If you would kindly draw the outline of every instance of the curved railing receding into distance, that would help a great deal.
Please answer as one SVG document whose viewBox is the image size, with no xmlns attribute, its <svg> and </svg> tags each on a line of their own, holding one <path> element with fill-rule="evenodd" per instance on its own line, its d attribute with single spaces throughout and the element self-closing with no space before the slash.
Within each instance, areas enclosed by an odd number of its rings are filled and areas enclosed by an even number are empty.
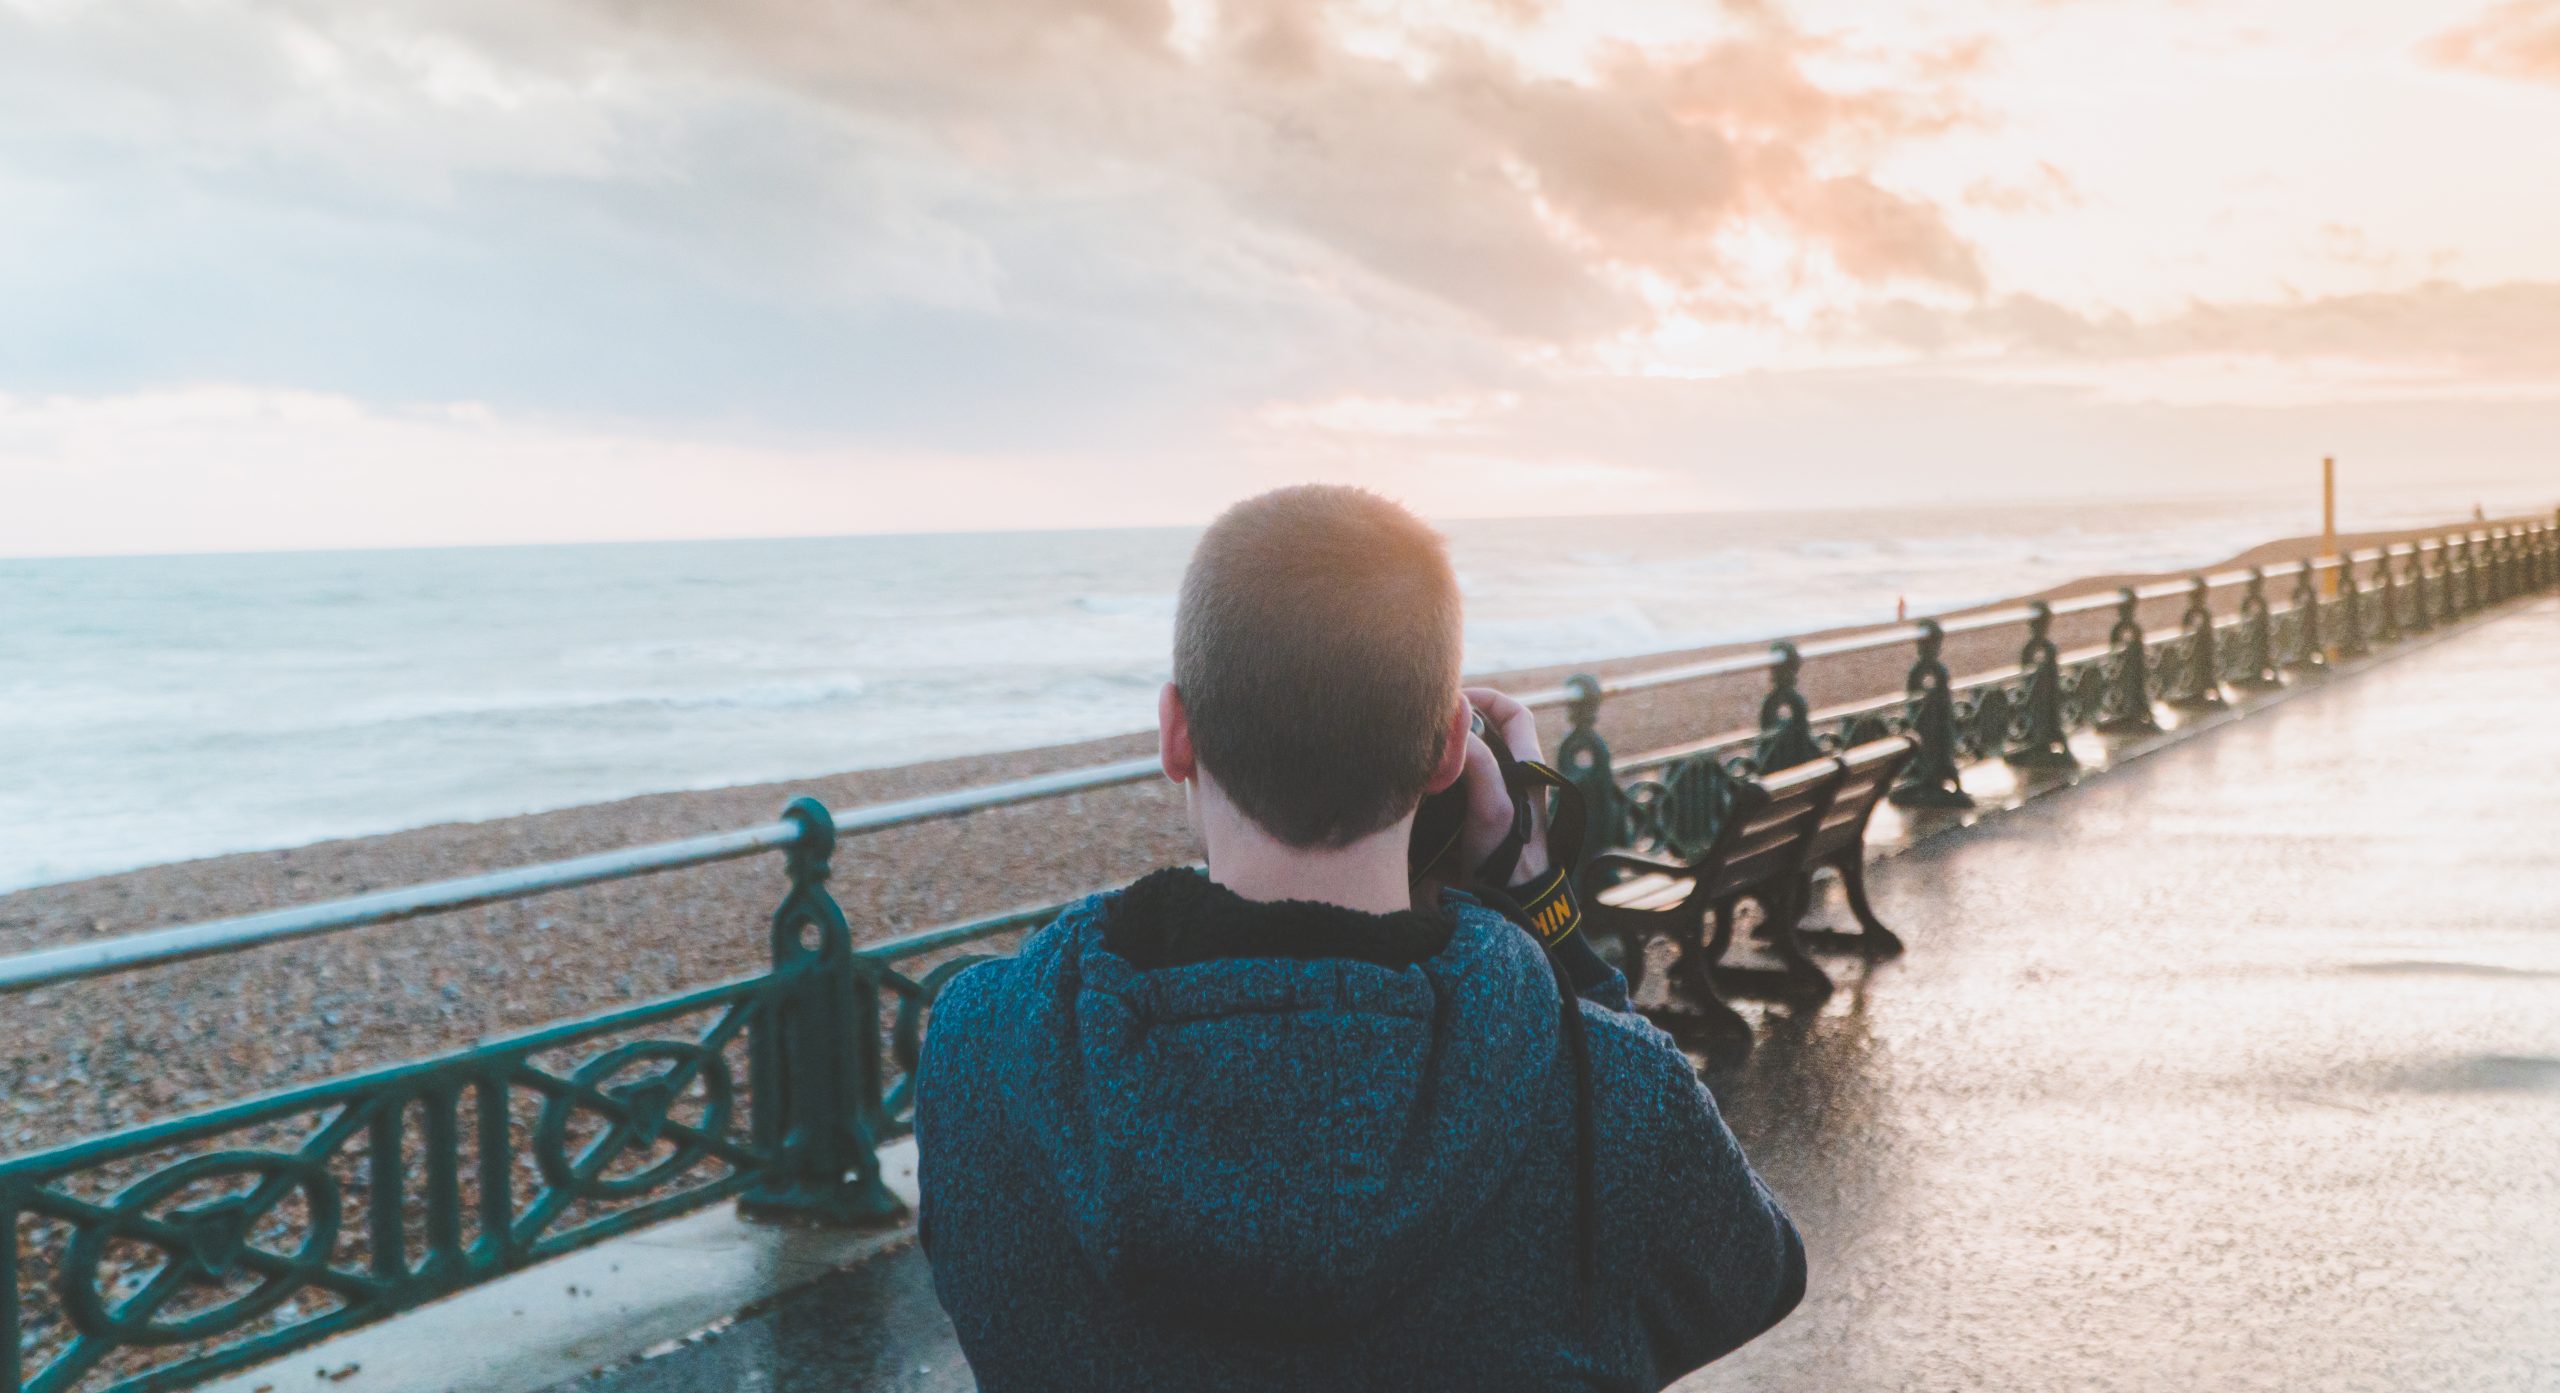
<svg viewBox="0 0 2560 1393">
<path fill-rule="evenodd" d="M 912 1074 L 934 998 L 991 941 L 1041 924 L 1059 908 L 1044 904 L 857 945 L 826 881 L 840 839 L 1155 778 L 1151 757 L 832 812 L 808 798 L 762 826 L 0 958 L 0 996 L 633 876 L 781 851 L 788 889 L 770 921 L 770 971 L 405 1065 L 328 1081 L 0 1161 L 0 1393 L 170 1389 L 246 1366 L 606 1237 L 733 1196 L 750 1214 L 837 1223 L 893 1222 L 903 1211 L 881 1180 L 878 1147 L 912 1127 Z M 2329 666 L 2560 583 L 2560 527 L 2538 521 L 2461 529 L 2416 543 L 1887 626 L 1842 636 L 1600 678 L 1582 676 L 1522 698 L 1568 719 L 1556 761 L 1589 795 L 1591 846 L 1681 851 L 1711 838 L 1737 780 L 1894 732 L 1920 747 L 1892 794 L 1905 807 L 1966 808 L 1961 766 L 1994 758 L 2026 769 L 2070 766 L 2074 733 L 2146 737 L 2170 720 L 2321 675 Z M 1757 723 L 1619 760 L 1598 731 L 1607 699 L 1749 672 L 1770 676 Z M 1901 692 L 1813 710 L 1797 684 L 1802 663 L 1906 646 L 1915 652 Z M 1954 678 L 1941 656 L 1947 638 L 2023 626 L 2028 633 L 2014 670 Z M 2064 653 L 2048 632 L 2057 617 L 2115 611 L 2107 643 Z M 2141 604 L 2185 596 L 2177 627 L 2145 629 Z M 2238 588 L 2237 612 L 2217 617 L 2213 596 Z"/>
</svg>

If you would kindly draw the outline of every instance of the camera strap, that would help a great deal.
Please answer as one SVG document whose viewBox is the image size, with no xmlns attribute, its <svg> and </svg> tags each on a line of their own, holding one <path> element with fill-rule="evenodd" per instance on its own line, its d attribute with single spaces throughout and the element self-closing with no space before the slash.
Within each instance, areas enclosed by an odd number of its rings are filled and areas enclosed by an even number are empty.
<svg viewBox="0 0 2560 1393">
<path fill-rule="evenodd" d="M 1476 872 L 1481 885 L 1501 889 L 1505 910 L 1546 947 L 1551 950 L 1579 929 L 1583 916 L 1576 885 L 1586 821 L 1582 789 L 1552 766 L 1540 761 L 1518 759 L 1501 741 L 1487 740 L 1515 808 L 1512 826 Z M 1548 868 L 1528 884 L 1506 888 L 1534 825 L 1535 798 L 1551 794 L 1547 831 Z"/>
<path fill-rule="evenodd" d="M 1584 917 L 1575 884 L 1588 823 L 1582 789 L 1544 761 L 1518 760 L 1502 741 L 1487 739 L 1515 808 L 1512 828 L 1479 869 L 1478 898 L 1527 931 L 1542 945 L 1558 991 L 1560 1037 L 1568 1059 L 1573 1091 L 1573 1143 L 1576 1293 L 1587 1316 L 1597 1285 L 1597 1143 L 1590 1050 L 1571 961 L 1576 956 L 1597 963 L 1588 944 L 1572 940 Z M 1535 799 L 1548 794 L 1547 869 L 1525 885 L 1505 888 L 1534 827 Z"/>
</svg>

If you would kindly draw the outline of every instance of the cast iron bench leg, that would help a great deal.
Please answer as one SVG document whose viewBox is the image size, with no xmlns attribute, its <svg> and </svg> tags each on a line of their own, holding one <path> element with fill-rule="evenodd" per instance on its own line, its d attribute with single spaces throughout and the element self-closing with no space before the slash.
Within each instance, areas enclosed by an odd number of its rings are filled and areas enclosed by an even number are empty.
<svg viewBox="0 0 2560 1393">
<path fill-rule="evenodd" d="M 1874 912 L 1865 890 L 1862 859 L 1845 858 L 1830 865 L 1839 877 L 1849 909 L 1862 931 L 1855 934 L 1829 930 L 1799 930 L 1798 936 L 1812 949 L 1858 953 L 1872 960 L 1886 960 L 1902 955 L 1905 946 L 1898 936 L 1882 924 Z"/>
<path fill-rule="evenodd" d="M 1711 959 L 1711 979 L 1720 992 L 1780 1000 L 1800 1005 L 1816 1004 L 1831 995 L 1834 987 L 1827 975 L 1806 954 L 1794 928 L 1805 907 L 1804 884 L 1792 879 L 1751 893 L 1763 906 L 1766 932 L 1761 933 L 1783 966 L 1775 969 L 1721 965 L 1721 952 Z M 1730 901 L 1719 916 L 1724 923 L 1731 922 Z"/>
<path fill-rule="evenodd" d="M 1706 1054 L 1713 1063 L 1740 1063 L 1750 1055 L 1755 1040 L 1750 1025 L 1715 988 L 1713 963 L 1730 944 L 1733 927 L 1731 903 L 1715 907 L 1715 932 L 1710 942 L 1698 943 L 1695 921 L 1666 977 L 1675 1005 L 1646 1008 L 1644 1014 L 1685 1048 Z"/>
</svg>

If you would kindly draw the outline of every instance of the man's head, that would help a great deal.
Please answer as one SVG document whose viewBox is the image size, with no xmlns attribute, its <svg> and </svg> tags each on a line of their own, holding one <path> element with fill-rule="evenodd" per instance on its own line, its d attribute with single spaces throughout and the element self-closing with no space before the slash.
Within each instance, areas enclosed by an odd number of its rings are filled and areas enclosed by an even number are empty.
<svg viewBox="0 0 2560 1393">
<path fill-rule="evenodd" d="M 1185 764 L 1195 759 L 1233 805 L 1267 834 L 1293 847 L 1340 847 L 1389 827 L 1412 812 L 1421 795 L 1456 778 L 1465 718 L 1459 691 L 1462 633 L 1460 597 L 1442 538 L 1402 507 L 1355 487 L 1303 486 L 1269 492 L 1228 509 L 1201 537 L 1184 576 L 1176 624 L 1173 683 L 1165 698 L 1169 770 L 1177 722 L 1187 732 Z"/>
</svg>

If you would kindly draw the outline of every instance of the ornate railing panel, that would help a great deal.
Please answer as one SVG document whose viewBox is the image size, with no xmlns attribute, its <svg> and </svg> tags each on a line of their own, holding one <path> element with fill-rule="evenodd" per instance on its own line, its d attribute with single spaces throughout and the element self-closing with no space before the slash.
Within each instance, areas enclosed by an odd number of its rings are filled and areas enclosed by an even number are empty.
<svg viewBox="0 0 2560 1393">
<path fill-rule="evenodd" d="M 772 1113 L 774 1058 L 760 1036 L 805 978 L 780 972 L 525 1035 L 430 1061 L 356 1076 L 0 1163 L 0 1212 L 20 1268 L 0 1290 L 0 1334 L 18 1354 L 0 1387 L 42 1393 L 96 1384 L 134 1390 L 176 1387 L 378 1318 L 611 1235 L 735 1195 L 760 1179 L 779 1155 Z"/>
</svg>

